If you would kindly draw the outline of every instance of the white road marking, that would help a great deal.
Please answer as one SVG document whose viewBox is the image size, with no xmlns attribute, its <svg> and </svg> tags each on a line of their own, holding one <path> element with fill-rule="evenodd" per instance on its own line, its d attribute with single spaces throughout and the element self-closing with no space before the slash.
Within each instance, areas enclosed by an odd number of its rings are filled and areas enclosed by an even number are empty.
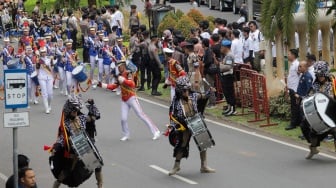
<svg viewBox="0 0 336 188">
<path fill-rule="evenodd" d="M 226 124 L 211 120 L 207 119 L 204 120 L 206 121 L 215 124 L 219 126 L 225 127 L 236 131 L 250 135 L 251 135 L 267 140 L 280 144 L 284 145 L 301 150 L 305 151 L 309 151 L 310 150 L 306 148 L 298 145 L 293 144 L 279 140 L 266 136 L 259 134 L 255 132 L 252 132 L 245 130 L 232 126 Z M 144 98 L 138 97 L 140 100 L 159 106 L 168 109 L 169 107 L 165 105 L 145 99 Z M 332 159 L 335 159 L 336 161 L 336 157 L 335 156 L 320 152 L 319 155 Z"/>
<path fill-rule="evenodd" d="M 8 178 L 8 177 L 0 172 L 0 178 L 4 180 L 6 182 Z"/>
<path fill-rule="evenodd" d="M 182 181 L 189 184 L 194 185 L 198 184 L 198 183 L 189 179 L 183 177 L 179 175 L 174 175 L 170 176 L 173 177 Z M 154 165 L 152 165 L 148 166 L 156 170 L 168 175 L 169 171 L 166 170 L 158 166 Z"/>
</svg>

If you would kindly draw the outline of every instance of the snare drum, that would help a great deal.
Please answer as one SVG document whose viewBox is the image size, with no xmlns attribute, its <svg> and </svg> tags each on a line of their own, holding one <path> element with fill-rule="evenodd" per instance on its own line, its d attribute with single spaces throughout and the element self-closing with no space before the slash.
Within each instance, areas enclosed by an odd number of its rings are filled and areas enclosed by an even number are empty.
<svg viewBox="0 0 336 188">
<path fill-rule="evenodd" d="M 81 133 L 77 135 L 73 136 L 70 137 L 70 141 L 73 149 L 78 158 L 84 163 L 86 169 L 93 171 L 97 168 L 99 168 L 103 166 L 103 160 L 99 152 L 95 146 L 84 131 L 81 131 Z"/>
<path fill-rule="evenodd" d="M 78 65 L 80 66 L 77 66 L 73 69 L 72 74 L 75 79 L 79 82 L 83 82 L 87 80 L 88 77 L 87 76 L 84 71 L 84 67 L 82 65 Z"/>
<path fill-rule="evenodd" d="M 192 135 L 197 146 L 200 151 L 204 151 L 214 146 L 215 144 L 210 132 L 207 127 L 201 115 L 200 114 L 196 114 L 192 117 L 190 117 L 186 119 L 187 125 L 188 123 L 188 128 L 192 131 Z"/>
<path fill-rule="evenodd" d="M 21 67 L 20 62 L 20 58 L 16 58 L 9 60 L 7 63 L 8 70 L 9 69 L 20 69 Z"/>
<path fill-rule="evenodd" d="M 40 85 L 39 84 L 37 71 L 35 71 L 30 75 L 32 76 L 30 76 L 32 81 L 33 81 L 36 86 Z"/>
<path fill-rule="evenodd" d="M 315 131 L 318 134 L 322 134 L 330 130 L 331 128 L 336 127 L 335 121 L 334 121 L 332 116 L 329 115 L 330 112 L 334 112 L 335 103 L 326 95 L 322 93 L 316 93 L 316 94 L 307 98 L 303 99 L 302 104 L 303 111 L 306 119 L 309 124 L 311 129 Z"/>
<path fill-rule="evenodd" d="M 126 61 L 126 66 L 127 70 L 132 71 L 130 72 L 135 73 L 137 70 L 137 66 L 129 59 L 127 60 Z"/>
</svg>

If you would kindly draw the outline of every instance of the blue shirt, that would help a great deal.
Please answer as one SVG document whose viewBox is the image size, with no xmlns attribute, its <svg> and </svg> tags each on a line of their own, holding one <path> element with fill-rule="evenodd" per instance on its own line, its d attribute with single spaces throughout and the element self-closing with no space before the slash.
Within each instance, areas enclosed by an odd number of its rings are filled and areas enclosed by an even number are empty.
<svg viewBox="0 0 336 188">
<path fill-rule="evenodd" d="M 308 93 L 312 86 L 313 78 L 311 74 L 307 71 L 308 72 L 303 73 L 300 78 L 297 90 L 297 94 L 301 97 L 304 97 L 308 95 Z"/>
<path fill-rule="evenodd" d="M 27 56 L 25 56 L 24 61 L 26 66 L 27 74 L 30 75 L 34 72 L 34 69 L 31 57 Z"/>
</svg>

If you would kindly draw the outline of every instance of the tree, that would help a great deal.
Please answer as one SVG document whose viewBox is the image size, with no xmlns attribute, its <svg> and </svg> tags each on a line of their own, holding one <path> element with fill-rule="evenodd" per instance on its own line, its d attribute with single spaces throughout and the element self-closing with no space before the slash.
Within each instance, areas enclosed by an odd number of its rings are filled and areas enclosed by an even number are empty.
<svg viewBox="0 0 336 188">
<path fill-rule="evenodd" d="M 294 46 L 294 34 L 296 29 L 299 34 L 300 40 L 300 57 L 305 58 L 307 51 L 306 40 L 307 42 L 306 33 L 307 33 L 310 40 L 310 46 L 313 53 L 317 55 L 317 36 L 318 26 L 317 22 L 318 8 L 317 6 L 318 0 L 305 0 L 303 3 L 299 0 L 263 0 L 261 11 L 262 15 L 261 20 L 262 31 L 266 39 L 275 42 L 276 48 L 277 72 L 277 77 L 280 79 L 284 78 L 284 49 L 293 48 Z M 296 7 L 304 4 L 304 12 L 295 13 Z M 295 24 L 296 28 L 292 26 Z M 265 60 L 268 62 L 271 60 Z"/>
</svg>

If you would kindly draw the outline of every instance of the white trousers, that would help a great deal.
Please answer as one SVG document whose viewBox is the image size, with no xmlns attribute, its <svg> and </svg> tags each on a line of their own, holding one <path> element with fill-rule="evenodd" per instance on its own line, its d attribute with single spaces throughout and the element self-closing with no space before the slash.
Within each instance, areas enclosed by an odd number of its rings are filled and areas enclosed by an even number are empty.
<svg viewBox="0 0 336 188">
<path fill-rule="evenodd" d="M 96 65 L 96 61 L 98 60 L 98 56 L 91 56 L 89 57 L 90 65 L 90 78 L 93 79 L 94 79 L 93 76 L 94 76 L 94 72 Z"/>
<path fill-rule="evenodd" d="M 58 66 L 59 83 L 59 87 L 61 91 L 65 91 L 66 89 L 66 72 L 63 67 Z"/>
<path fill-rule="evenodd" d="M 49 76 L 38 77 L 39 83 L 40 85 L 42 98 L 45 100 L 51 100 L 53 96 L 53 76 L 51 75 L 47 75 Z"/>
<path fill-rule="evenodd" d="M 35 94 L 37 86 L 35 84 L 30 77 L 30 75 L 28 75 L 28 99 L 33 101 L 37 100 L 37 98 Z"/>
<path fill-rule="evenodd" d="M 73 77 L 72 72 L 66 71 L 66 80 L 67 88 L 67 92 L 70 94 L 75 92 L 76 89 L 77 91 L 77 82 Z"/>
<path fill-rule="evenodd" d="M 132 108 L 136 114 L 147 126 L 153 135 L 159 130 L 149 117 L 144 113 L 139 103 L 137 98 L 134 96 L 133 96 L 126 101 L 122 101 L 121 104 L 121 123 L 123 136 L 125 136 L 129 137 L 130 133 L 127 121 L 129 110 Z"/>
<path fill-rule="evenodd" d="M 111 76 L 110 65 L 103 65 L 104 72 L 105 76 L 105 83 L 107 83 L 108 85 Z"/>
</svg>

